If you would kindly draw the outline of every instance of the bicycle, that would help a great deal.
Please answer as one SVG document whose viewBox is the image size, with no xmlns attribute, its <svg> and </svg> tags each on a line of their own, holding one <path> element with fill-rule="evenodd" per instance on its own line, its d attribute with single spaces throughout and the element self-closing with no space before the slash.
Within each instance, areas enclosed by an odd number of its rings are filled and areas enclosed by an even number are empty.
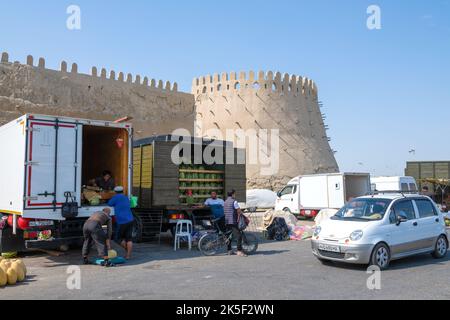
<svg viewBox="0 0 450 320">
<path fill-rule="evenodd" d="M 219 219 L 217 219 L 212 221 L 216 231 L 203 235 L 199 241 L 198 246 L 199 250 L 203 255 L 208 256 L 212 256 L 216 254 L 221 251 L 225 251 L 229 244 L 232 240 L 232 230 L 222 231 L 218 224 Z M 256 236 L 252 234 L 246 233 L 244 231 L 240 231 L 242 235 L 242 248 L 244 253 L 248 255 L 252 254 L 256 252 L 258 248 L 258 240 Z"/>
</svg>

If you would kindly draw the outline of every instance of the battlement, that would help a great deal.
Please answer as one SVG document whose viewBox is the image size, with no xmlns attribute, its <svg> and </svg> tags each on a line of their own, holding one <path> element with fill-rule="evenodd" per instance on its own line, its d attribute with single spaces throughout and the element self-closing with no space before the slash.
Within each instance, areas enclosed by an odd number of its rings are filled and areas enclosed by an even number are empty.
<svg viewBox="0 0 450 320">
<path fill-rule="evenodd" d="M 28 55 L 26 59 L 26 65 L 35 68 L 57 72 L 65 73 L 67 76 L 76 75 L 90 76 L 95 78 L 102 79 L 109 81 L 114 81 L 134 85 L 147 87 L 151 89 L 174 93 L 178 92 L 178 85 L 175 81 L 172 86 L 170 81 L 157 80 L 146 77 L 143 78 L 139 75 L 134 76 L 130 73 L 126 74 L 122 72 L 118 73 L 116 79 L 116 72 L 113 70 L 108 71 L 104 68 L 99 69 L 95 66 L 91 68 L 91 73 L 90 75 L 78 73 L 78 66 L 76 63 L 72 63 L 69 70 L 67 61 L 62 61 L 60 65 L 60 70 L 52 70 L 45 67 L 46 62 L 44 58 L 39 58 L 36 66 L 34 63 L 34 58 L 32 55 Z M 24 65 L 17 61 L 11 63 L 9 60 L 9 56 L 7 52 L 3 52 L 1 55 L 0 64 L 17 64 Z"/>
<path fill-rule="evenodd" d="M 308 78 L 294 75 L 284 74 L 277 72 L 275 73 L 271 71 L 267 72 L 261 71 L 257 74 L 251 70 L 249 73 L 241 72 L 238 74 L 235 72 L 209 75 L 193 79 L 192 92 L 195 95 L 210 94 L 215 94 L 219 92 L 236 92 L 242 90 L 249 90 L 271 92 L 275 92 L 280 94 L 309 96 L 315 98 L 319 95 L 316 84 Z"/>
</svg>

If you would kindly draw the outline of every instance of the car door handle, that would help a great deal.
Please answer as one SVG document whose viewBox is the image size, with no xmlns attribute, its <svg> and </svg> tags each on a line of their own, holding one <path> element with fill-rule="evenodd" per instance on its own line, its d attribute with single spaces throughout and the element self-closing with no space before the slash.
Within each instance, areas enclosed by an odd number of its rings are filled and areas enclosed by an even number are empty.
<svg viewBox="0 0 450 320">
<path fill-rule="evenodd" d="M 413 226 L 417 227 L 419 225 L 417 224 L 419 223 L 415 222 L 414 221 Z"/>
</svg>

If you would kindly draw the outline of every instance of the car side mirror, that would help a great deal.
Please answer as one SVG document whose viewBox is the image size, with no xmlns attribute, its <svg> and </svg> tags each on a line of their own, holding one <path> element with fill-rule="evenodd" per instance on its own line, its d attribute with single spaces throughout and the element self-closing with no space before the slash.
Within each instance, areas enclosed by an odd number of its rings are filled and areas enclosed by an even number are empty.
<svg viewBox="0 0 450 320">
<path fill-rule="evenodd" d="M 408 220 L 407 216 L 404 214 L 402 213 L 398 215 L 397 218 L 397 226 L 401 224 L 402 223 L 407 222 Z"/>
<path fill-rule="evenodd" d="M 282 197 L 281 196 L 281 191 L 277 193 L 278 198 Z"/>
</svg>

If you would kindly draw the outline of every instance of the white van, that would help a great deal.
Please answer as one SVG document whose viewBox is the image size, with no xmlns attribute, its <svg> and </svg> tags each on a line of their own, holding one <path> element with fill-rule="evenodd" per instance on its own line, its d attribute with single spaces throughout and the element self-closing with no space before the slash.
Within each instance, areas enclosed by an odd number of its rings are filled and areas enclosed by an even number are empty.
<svg viewBox="0 0 450 320">
<path fill-rule="evenodd" d="M 405 176 L 383 176 L 381 177 L 371 177 L 371 181 L 372 191 L 395 191 L 410 192 L 414 192 L 419 191 L 415 180 L 413 177 Z"/>
<path fill-rule="evenodd" d="M 293 179 L 278 193 L 275 210 L 289 212 L 293 214 L 312 218 L 316 217 L 320 210 L 329 208 L 338 209 L 342 207 L 350 200 L 370 193 L 370 175 L 367 173 L 332 173 L 328 174 L 321 174 L 300 176 Z"/>
</svg>

